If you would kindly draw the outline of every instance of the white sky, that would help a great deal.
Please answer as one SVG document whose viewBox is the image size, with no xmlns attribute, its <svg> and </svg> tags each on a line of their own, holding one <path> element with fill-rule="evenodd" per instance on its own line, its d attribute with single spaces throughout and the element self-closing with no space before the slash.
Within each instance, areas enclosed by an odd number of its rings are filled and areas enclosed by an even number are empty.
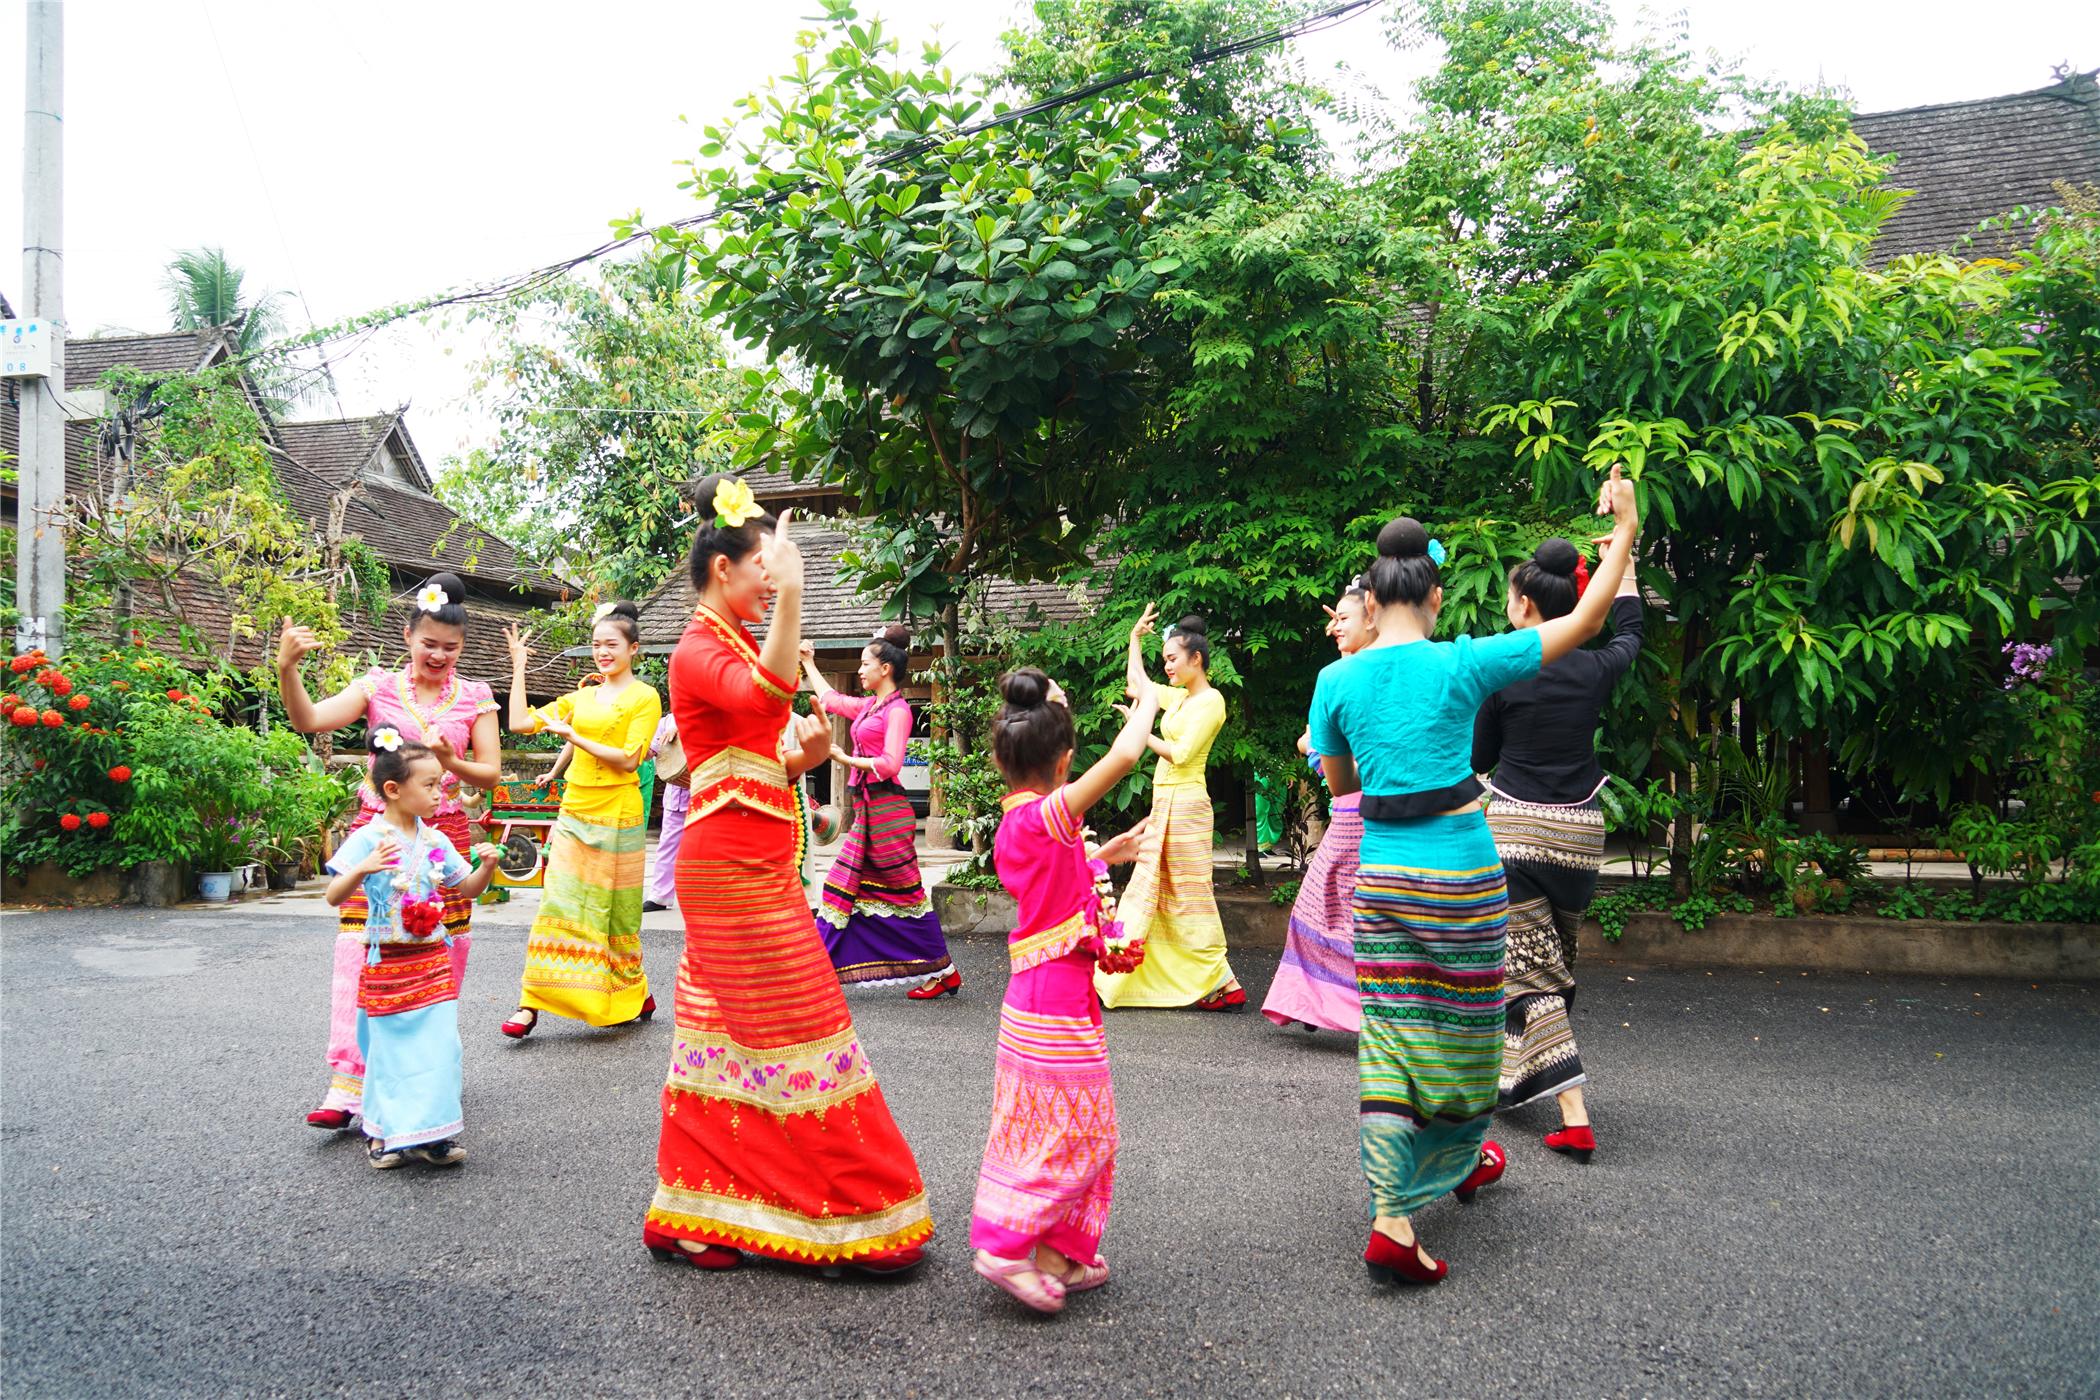
<svg viewBox="0 0 2100 1400">
<path fill-rule="evenodd" d="M 161 269 L 175 249 L 222 245 L 255 285 L 294 292 L 293 320 L 325 323 L 554 261 L 604 240 L 608 218 L 639 207 L 654 219 L 693 211 L 672 164 L 697 144 L 697 128 L 790 58 L 810 0 L 602 0 L 592 7 L 527 0 L 334 0 L 73 0 L 66 6 L 66 318 L 74 333 L 166 328 Z M 1694 45 L 1742 60 L 1750 72 L 1847 87 L 1866 111 L 1998 95 L 2047 84 L 2053 63 L 2100 67 L 2100 7 L 2087 0 L 2036 0 L 1983 12 L 1970 0 L 1686 0 L 1653 11 L 1685 17 Z M 410 427 L 433 468 L 475 441 L 484 423 L 468 395 L 469 339 L 412 321 L 369 341 L 338 370 L 343 408 L 355 415 L 413 402 Z M 940 23 L 958 71 L 996 63 L 997 35 L 1021 7 L 1009 0 L 872 0 L 861 7 L 912 41 Z M 1396 98 L 1431 56 L 1388 48 L 1376 14 L 1306 40 L 1300 52 L 1315 71 L 1346 64 Z M 20 121 L 26 5 L 0 5 L 0 121 Z M 0 236 L 18 243 L 21 183 L 19 141 L 0 138 Z M 0 285 L 18 305 L 19 261 L 0 257 Z M 327 400 L 306 405 L 301 416 L 334 416 Z M 1644 7 L 1614 0 L 1630 22 Z"/>
</svg>

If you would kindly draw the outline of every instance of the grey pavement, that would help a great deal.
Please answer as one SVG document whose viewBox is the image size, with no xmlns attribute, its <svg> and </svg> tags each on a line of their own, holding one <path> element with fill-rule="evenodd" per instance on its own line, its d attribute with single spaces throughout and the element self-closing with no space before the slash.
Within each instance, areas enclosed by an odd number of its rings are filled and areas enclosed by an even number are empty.
<svg viewBox="0 0 2100 1400">
<path fill-rule="evenodd" d="M 0 1382 L 7 1395 L 1606 1395 L 2094 1395 L 2100 1381 L 2100 989 L 2047 984 L 1588 968 L 1577 1010 L 1602 1150 L 1586 1168 L 1540 1147 L 1550 1109 L 1502 1119 L 1511 1170 L 1471 1208 L 1443 1202 L 1417 1220 L 1453 1276 L 1434 1290 L 1380 1291 L 1358 1262 L 1367 1220 L 1355 1153 L 1353 1049 L 1346 1039 L 1279 1030 L 1253 1014 L 1115 1013 L 1110 1021 L 1124 1144 L 1107 1247 L 1115 1278 L 1053 1320 L 1028 1317 L 969 1271 L 968 1212 L 987 1123 L 1003 951 L 997 942 L 959 942 L 963 997 L 917 1005 L 892 989 L 853 996 L 858 1026 L 929 1184 L 938 1228 L 929 1266 L 906 1283 L 836 1282 L 770 1264 L 720 1276 L 654 1263 L 640 1246 L 670 1024 L 595 1032 L 550 1018 L 522 1045 L 497 1034 L 522 960 L 524 928 L 491 920 L 476 938 L 463 1006 L 470 1161 L 460 1170 L 370 1171 L 354 1138 L 318 1134 L 300 1121 L 321 1090 L 331 923 L 320 915 L 186 910 L 9 914 L 0 923 Z M 678 934 L 652 925 L 646 955 L 660 990 L 675 976 Z M 1274 969 L 1273 953 L 1234 959 L 1257 1001 Z"/>
</svg>

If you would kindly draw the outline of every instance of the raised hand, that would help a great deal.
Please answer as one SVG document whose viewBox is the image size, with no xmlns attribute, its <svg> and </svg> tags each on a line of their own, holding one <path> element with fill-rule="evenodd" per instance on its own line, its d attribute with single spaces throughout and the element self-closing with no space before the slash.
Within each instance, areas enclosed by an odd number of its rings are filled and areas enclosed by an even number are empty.
<svg viewBox="0 0 2100 1400">
<path fill-rule="evenodd" d="M 799 657 L 806 666 L 814 663 L 816 652 L 813 642 L 804 639 L 799 646 Z"/>
<path fill-rule="evenodd" d="M 1107 864 L 1127 863 L 1135 859 L 1140 845 L 1149 829 L 1152 818 L 1148 816 L 1132 827 L 1099 847 L 1096 857 Z"/>
<path fill-rule="evenodd" d="M 1619 525 L 1638 524 L 1637 498 L 1633 482 L 1623 479 L 1619 464 L 1615 462 L 1606 481 L 1600 485 L 1599 498 L 1595 513 L 1599 515 L 1612 515 Z"/>
<path fill-rule="evenodd" d="M 518 624 L 514 622 L 505 626 L 504 636 L 513 664 L 522 664 L 528 661 L 530 654 Z"/>
<path fill-rule="evenodd" d="M 799 547 L 792 541 L 790 531 L 792 509 L 781 511 L 776 528 L 771 534 L 763 537 L 760 549 L 762 564 L 769 579 L 776 588 L 801 588 L 804 583 L 804 561 Z"/>
<path fill-rule="evenodd" d="M 280 669 L 296 668 L 308 654 L 317 649 L 320 644 L 313 629 L 295 624 L 291 617 L 282 618 L 281 631 L 277 655 L 277 664 Z"/>
<path fill-rule="evenodd" d="M 1157 613 L 1157 606 L 1153 603 L 1148 603 L 1138 621 L 1133 625 L 1130 636 L 1135 640 L 1150 634 L 1154 629 Z"/>
<path fill-rule="evenodd" d="M 440 734 L 431 737 L 426 745 L 443 767 L 449 770 L 460 755 L 445 735 Z"/>
<path fill-rule="evenodd" d="M 830 758 L 833 745 L 830 725 L 821 715 L 812 714 L 795 717 L 792 726 L 792 734 L 805 764 L 811 768 Z"/>
<path fill-rule="evenodd" d="M 572 742 L 577 738 L 572 724 L 553 718 L 544 719 L 541 727 L 543 732 L 552 733 Z"/>
</svg>

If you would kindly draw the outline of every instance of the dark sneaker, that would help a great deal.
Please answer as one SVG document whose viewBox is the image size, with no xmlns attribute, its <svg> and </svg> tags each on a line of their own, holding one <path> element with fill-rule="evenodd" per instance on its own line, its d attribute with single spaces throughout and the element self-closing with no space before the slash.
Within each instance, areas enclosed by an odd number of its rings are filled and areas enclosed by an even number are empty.
<svg viewBox="0 0 2100 1400">
<path fill-rule="evenodd" d="M 454 1140 L 447 1139 L 407 1149 L 407 1155 L 434 1166 L 455 1166 L 464 1162 L 468 1155 L 467 1150 Z"/>
<path fill-rule="evenodd" d="M 642 906 L 643 912 L 664 912 L 670 906 L 650 900 L 646 900 Z"/>
</svg>

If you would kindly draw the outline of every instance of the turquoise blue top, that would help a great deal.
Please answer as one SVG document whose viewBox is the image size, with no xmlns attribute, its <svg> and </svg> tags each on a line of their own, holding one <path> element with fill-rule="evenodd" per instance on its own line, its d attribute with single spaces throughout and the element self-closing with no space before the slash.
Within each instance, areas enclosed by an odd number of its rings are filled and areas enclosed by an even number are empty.
<svg viewBox="0 0 2100 1400">
<path fill-rule="evenodd" d="M 1442 788 L 1470 779 L 1474 717 L 1485 698 L 1508 685 L 1535 675 L 1542 664 L 1537 629 L 1525 629 L 1487 638 L 1461 637 L 1451 642 L 1424 641 L 1390 646 L 1374 646 L 1325 666 L 1318 679 L 1310 713 L 1310 747 L 1323 755 L 1353 755 L 1364 794 L 1402 794 Z M 1406 823 L 1367 820 L 1360 858 L 1369 864 L 1403 863 Z"/>
<path fill-rule="evenodd" d="M 424 940 L 407 933 L 401 921 L 401 899 L 426 899 L 441 892 L 441 886 L 456 885 L 473 870 L 444 834 L 419 818 L 413 839 L 377 817 L 350 833 L 325 866 L 332 873 L 340 874 L 359 866 L 384 838 L 391 835 L 402 848 L 396 868 L 367 874 L 360 883 L 370 905 L 364 932 L 367 944 L 435 943 L 445 936 L 443 928 Z"/>
</svg>

